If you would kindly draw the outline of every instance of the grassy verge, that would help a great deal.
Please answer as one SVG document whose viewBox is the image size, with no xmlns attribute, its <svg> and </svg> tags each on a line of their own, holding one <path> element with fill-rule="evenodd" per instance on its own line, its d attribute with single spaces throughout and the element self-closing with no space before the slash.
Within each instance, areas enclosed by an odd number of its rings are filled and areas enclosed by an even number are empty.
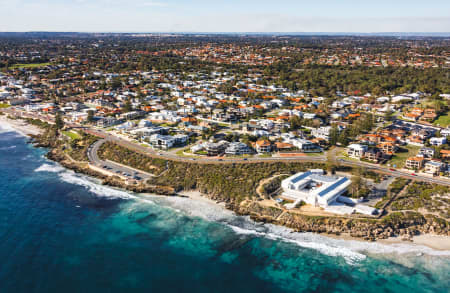
<svg viewBox="0 0 450 293">
<path fill-rule="evenodd" d="M 392 166 L 396 165 L 394 166 L 397 168 L 402 168 L 405 164 L 407 158 L 415 156 L 418 152 L 420 148 L 419 146 L 413 146 L 409 145 L 407 146 L 403 146 L 400 151 L 399 151 L 393 155 L 392 159 L 387 162 Z"/>
<path fill-rule="evenodd" d="M 439 118 L 432 124 L 437 125 L 438 125 L 442 127 L 446 127 L 450 125 L 450 112 L 447 112 L 446 114 L 439 116 Z"/>
<path fill-rule="evenodd" d="M 62 133 L 73 140 L 80 139 L 82 138 L 77 132 L 71 131 L 63 131 Z"/>
<path fill-rule="evenodd" d="M 9 69 L 13 69 L 28 68 L 35 68 L 47 66 L 51 65 L 51 63 L 47 63 L 49 62 L 45 63 L 39 63 L 21 64 L 15 64 L 9 67 Z"/>
</svg>

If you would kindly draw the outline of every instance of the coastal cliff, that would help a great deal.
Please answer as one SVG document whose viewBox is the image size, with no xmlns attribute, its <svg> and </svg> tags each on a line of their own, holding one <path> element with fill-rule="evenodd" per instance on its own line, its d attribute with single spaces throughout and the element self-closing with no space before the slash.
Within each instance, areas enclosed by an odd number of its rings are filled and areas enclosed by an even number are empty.
<svg viewBox="0 0 450 293">
<path fill-rule="evenodd" d="M 89 168 L 87 163 L 79 162 L 72 159 L 64 149 L 64 143 L 50 138 L 55 134 L 48 130 L 43 135 L 33 137 L 35 145 L 51 148 L 47 156 L 67 168 L 102 180 L 102 184 L 120 188 L 139 193 L 154 193 L 162 195 L 176 195 L 179 191 L 197 190 L 207 197 L 218 202 L 225 202 L 225 207 L 240 215 L 246 215 L 259 222 L 271 223 L 288 227 L 300 232 L 311 232 L 338 235 L 344 234 L 368 240 L 384 239 L 395 236 L 405 240 L 410 240 L 413 236 L 421 234 L 433 234 L 450 236 L 449 222 L 445 219 L 431 214 L 424 214 L 414 211 L 403 211 L 393 212 L 379 219 L 370 218 L 332 216 L 311 216 L 288 210 L 281 207 L 270 207 L 262 205 L 256 193 L 256 189 L 261 181 L 276 174 L 291 174 L 313 168 L 324 168 L 324 164 L 318 163 L 287 163 L 283 162 L 269 163 L 235 164 L 203 164 L 184 162 L 167 161 L 148 157 L 143 154 L 133 152 L 131 158 L 129 150 L 111 143 L 105 143 L 99 151 L 99 156 L 103 159 L 109 159 L 121 163 L 133 164 L 134 168 L 141 169 L 156 170 L 158 175 L 144 183 L 135 184 L 124 181 L 118 177 L 105 175 Z M 77 152 L 86 152 L 83 147 Z M 145 167 L 139 166 L 141 162 Z"/>
</svg>

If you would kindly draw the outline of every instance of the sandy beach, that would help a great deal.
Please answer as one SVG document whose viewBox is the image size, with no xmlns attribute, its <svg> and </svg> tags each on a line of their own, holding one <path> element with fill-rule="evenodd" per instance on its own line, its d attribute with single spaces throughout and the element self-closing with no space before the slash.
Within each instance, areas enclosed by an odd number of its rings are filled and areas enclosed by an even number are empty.
<svg viewBox="0 0 450 293">
<path fill-rule="evenodd" d="M 419 245 L 428 247 L 435 250 L 446 251 L 450 251 L 450 236 L 435 235 L 427 234 L 428 235 L 423 235 L 413 236 L 412 241 L 405 241 L 398 237 L 392 237 L 387 239 L 377 240 L 377 243 L 390 245 L 391 244 L 400 244 Z M 185 191 L 180 193 L 180 195 L 188 197 L 195 201 L 200 201 L 206 203 L 220 206 L 225 209 L 224 203 L 218 203 L 204 196 L 198 191 Z M 344 234 L 340 235 L 324 234 L 320 234 L 320 235 L 331 238 L 345 240 L 352 240 L 356 241 L 367 242 L 367 241 L 360 238 L 352 237 L 349 235 Z"/>
<path fill-rule="evenodd" d="M 407 243 L 426 246 L 436 250 L 450 250 L 450 236 L 435 235 L 428 234 L 424 235 L 413 236 L 412 242 L 407 241 L 403 241 L 401 238 L 395 237 L 379 241 L 380 243 L 389 244 Z"/>
<path fill-rule="evenodd" d="M 8 126 L 12 128 L 16 131 L 24 135 L 37 135 L 42 133 L 42 130 L 36 126 L 32 125 L 29 124 L 22 120 L 18 119 L 16 120 L 12 119 L 8 119 L 6 115 L 0 115 L 0 125 L 4 125 Z"/>
<path fill-rule="evenodd" d="M 399 244 L 422 245 L 437 250 L 446 251 L 450 251 L 450 236 L 432 235 L 420 235 L 413 237 L 412 241 L 404 241 L 399 237 L 394 237 L 376 241 L 377 242 L 383 244 Z M 19 119 L 17 120 L 9 119 L 4 115 L 0 115 L 0 125 L 5 125 L 24 135 L 37 135 L 43 132 L 41 129 L 33 125 L 31 125 Z M 185 191 L 178 193 L 182 196 L 184 196 L 194 201 L 201 202 L 205 204 L 214 205 L 226 210 L 224 203 L 219 203 L 204 196 L 199 191 Z M 352 237 L 344 234 L 338 236 L 327 234 L 320 234 L 330 238 L 345 240 L 366 241 L 359 238 Z"/>
</svg>

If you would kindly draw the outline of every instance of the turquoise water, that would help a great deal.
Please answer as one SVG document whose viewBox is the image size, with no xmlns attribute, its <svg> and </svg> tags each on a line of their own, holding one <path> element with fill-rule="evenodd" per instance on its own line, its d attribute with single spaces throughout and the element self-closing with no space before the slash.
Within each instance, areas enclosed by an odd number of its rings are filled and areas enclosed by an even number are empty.
<svg viewBox="0 0 450 293">
<path fill-rule="evenodd" d="M 137 195 L 99 185 L 94 179 L 68 171 L 44 158 L 45 151 L 26 144 L 26 138 L 5 129 L 0 133 L 0 277 L 0 292 L 398 292 L 450 292 L 450 257 L 448 252 L 440 252 L 422 247 L 407 245 L 390 246 L 360 242 L 336 240 L 311 234 L 291 233 L 285 228 L 258 224 L 204 201 L 194 201 L 190 199 Z"/>
</svg>

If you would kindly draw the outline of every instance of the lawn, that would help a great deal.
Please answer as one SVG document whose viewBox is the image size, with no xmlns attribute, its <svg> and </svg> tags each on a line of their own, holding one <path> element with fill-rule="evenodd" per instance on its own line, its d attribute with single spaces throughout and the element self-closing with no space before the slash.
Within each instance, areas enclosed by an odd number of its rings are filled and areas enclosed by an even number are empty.
<svg viewBox="0 0 450 293">
<path fill-rule="evenodd" d="M 0 103 L 0 108 L 7 108 L 11 106 L 8 104 Z"/>
<path fill-rule="evenodd" d="M 63 131 L 63 134 L 69 137 L 73 140 L 77 139 L 81 139 L 81 136 L 77 133 L 73 131 Z"/>
<path fill-rule="evenodd" d="M 407 158 L 417 155 L 418 152 L 420 148 L 419 146 L 415 146 L 407 145 L 409 146 L 404 146 L 401 148 L 408 151 L 402 152 L 398 152 L 393 155 L 392 159 L 387 162 L 391 165 L 389 166 L 394 166 L 394 164 L 396 168 L 402 168 L 404 165 Z"/>
<path fill-rule="evenodd" d="M 27 68 L 35 68 L 47 66 L 51 65 L 51 63 L 32 63 L 30 64 L 15 64 L 10 66 L 9 69 Z"/>
<path fill-rule="evenodd" d="M 322 152 L 318 152 L 320 153 L 304 153 L 308 156 L 321 156 L 325 153 Z"/>
<path fill-rule="evenodd" d="M 446 127 L 450 125 L 450 112 L 448 112 L 445 114 L 440 116 L 433 124 L 438 125 L 442 127 Z"/>
</svg>

